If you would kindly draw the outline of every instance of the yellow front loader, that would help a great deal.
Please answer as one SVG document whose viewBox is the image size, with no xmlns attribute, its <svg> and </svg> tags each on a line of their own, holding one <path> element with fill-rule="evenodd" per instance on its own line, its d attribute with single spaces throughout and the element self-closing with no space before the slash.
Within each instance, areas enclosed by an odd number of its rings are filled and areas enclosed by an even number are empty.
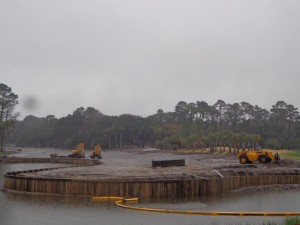
<svg viewBox="0 0 300 225">
<path fill-rule="evenodd" d="M 238 157 L 241 164 L 244 164 L 251 163 L 254 161 L 258 161 L 261 163 L 268 163 L 272 161 L 276 161 L 280 160 L 279 154 L 277 153 L 274 154 L 270 151 L 260 150 L 254 150 L 250 151 L 244 150 L 238 153 Z"/>
</svg>

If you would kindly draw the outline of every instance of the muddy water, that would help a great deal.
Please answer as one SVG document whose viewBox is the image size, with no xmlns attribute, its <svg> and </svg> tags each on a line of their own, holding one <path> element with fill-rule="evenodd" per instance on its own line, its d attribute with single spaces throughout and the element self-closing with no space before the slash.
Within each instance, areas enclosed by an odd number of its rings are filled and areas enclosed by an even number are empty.
<svg viewBox="0 0 300 225">
<path fill-rule="evenodd" d="M 15 225 L 49 224 L 66 225 L 86 224 L 125 225 L 152 225 L 156 224 L 173 225 L 216 224 L 262 224 L 263 222 L 282 221 L 283 217 L 232 217 L 194 216 L 184 215 L 166 214 L 132 211 L 116 207 L 112 202 L 92 202 L 87 198 L 31 195 L 0 192 L 0 224 Z M 144 207 L 149 207 L 175 209 L 181 209 L 205 211 L 300 211 L 300 189 L 288 190 L 240 193 L 233 194 L 206 199 L 200 199 L 192 201 L 180 200 L 173 200 L 157 202 L 141 202 L 140 205 Z M 60 166 L 56 164 L 0 164 L 0 174 L 11 171 Z M 3 175 L 0 179 L 1 188 L 3 184 Z"/>
</svg>

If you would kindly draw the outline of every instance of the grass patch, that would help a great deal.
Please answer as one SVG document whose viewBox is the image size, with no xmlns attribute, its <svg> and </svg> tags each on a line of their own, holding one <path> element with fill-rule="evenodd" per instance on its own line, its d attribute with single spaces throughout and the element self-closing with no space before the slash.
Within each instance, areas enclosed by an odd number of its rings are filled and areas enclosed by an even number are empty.
<svg viewBox="0 0 300 225">
<path fill-rule="evenodd" d="M 7 151 L 9 152 L 3 151 L 5 152 L 0 152 L 0 156 L 8 155 L 15 154 L 18 152 L 13 152 Z"/>
<path fill-rule="evenodd" d="M 288 158 L 300 160 L 300 150 L 296 150 L 294 151 L 290 151 L 286 153 L 282 154 Z"/>
<path fill-rule="evenodd" d="M 288 217 L 284 219 L 284 225 L 300 225 L 300 217 Z"/>
<path fill-rule="evenodd" d="M 214 152 L 211 152 L 209 148 L 207 148 L 203 151 L 202 149 L 183 149 L 177 150 L 178 152 L 185 153 L 198 153 L 216 155 L 221 155 L 219 156 L 225 155 L 236 155 L 237 153 L 237 152 L 234 154 L 234 150 L 235 149 L 231 148 L 231 153 L 229 152 L 229 148 L 227 147 L 225 148 L 225 152 L 222 146 L 220 150 L 220 147 L 218 146 Z M 279 155 L 283 160 L 284 158 L 289 159 L 300 160 L 300 150 L 278 150 L 266 149 L 262 149 L 265 151 L 269 151 L 273 153 L 273 154 L 278 153 L 279 153 Z"/>
<path fill-rule="evenodd" d="M 231 152 L 230 152 L 228 147 L 225 148 L 225 151 L 223 147 L 218 147 L 220 146 L 216 147 L 214 151 L 211 151 L 210 148 L 200 149 L 183 149 L 177 150 L 177 152 L 184 153 L 200 153 L 204 154 L 219 155 L 230 155 L 228 154 L 234 155 L 234 150 L 235 149 L 231 148 Z M 237 153 L 236 151 L 235 155 Z"/>
</svg>

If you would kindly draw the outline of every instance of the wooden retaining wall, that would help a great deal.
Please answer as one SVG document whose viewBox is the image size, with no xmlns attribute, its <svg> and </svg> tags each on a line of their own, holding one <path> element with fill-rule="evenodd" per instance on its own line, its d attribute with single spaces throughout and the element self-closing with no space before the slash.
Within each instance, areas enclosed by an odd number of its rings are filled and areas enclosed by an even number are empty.
<svg viewBox="0 0 300 225">
<path fill-rule="evenodd" d="M 155 199 L 173 197 L 185 197 L 194 198 L 206 195 L 213 195 L 219 193 L 225 193 L 230 190 L 244 187 L 265 185 L 284 184 L 300 184 L 300 175 L 285 175 L 251 176 L 243 176 L 229 177 L 210 179 L 194 179 L 172 180 L 151 180 L 147 179 L 141 180 L 88 180 L 66 179 L 42 178 L 24 176 L 24 173 L 33 171 L 21 171 L 19 172 L 12 172 L 4 175 L 4 189 L 25 192 L 31 192 L 49 194 L 74 195 L 93 196 L 109 196 L 138 197 Z"/>
</svg>

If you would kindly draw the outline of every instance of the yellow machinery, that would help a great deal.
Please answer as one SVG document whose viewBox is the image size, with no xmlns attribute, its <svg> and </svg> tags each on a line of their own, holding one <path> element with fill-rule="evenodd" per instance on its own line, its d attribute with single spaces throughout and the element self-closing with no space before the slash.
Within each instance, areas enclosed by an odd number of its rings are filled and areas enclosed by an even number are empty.
<svg viewBox="0 0 300 225">
<path fill-rule="evenodd" d="M 272 161 L 276 161 L 280 160 L 279 154 L 277 153 L 273 154 L 271 151 L 259 150 L 255 150 L 249 151 L 243 150 L 238 153 L 238 157 L 241 164 L 243 164 L 252 163 L 252 162 L 257 160 L 261 163 L 268 163 Z"/>
<path fill-rule="evenodd" d="M 85 158 L 84 151 L 84 143 L 81 143 L 77 145 L 76 149 L 72 150 L 72 154 L 68 155 L 70 158 Z"/>
<path fill-rule="evenodd" d="M 93 151 L 91 156 L 89 157 L 92 159 L 101 159 L 102 157 L 101 153 L 102 149 L 100 145 L 98 143 L 95 147 L 95 149 Z"/>
</svg>

